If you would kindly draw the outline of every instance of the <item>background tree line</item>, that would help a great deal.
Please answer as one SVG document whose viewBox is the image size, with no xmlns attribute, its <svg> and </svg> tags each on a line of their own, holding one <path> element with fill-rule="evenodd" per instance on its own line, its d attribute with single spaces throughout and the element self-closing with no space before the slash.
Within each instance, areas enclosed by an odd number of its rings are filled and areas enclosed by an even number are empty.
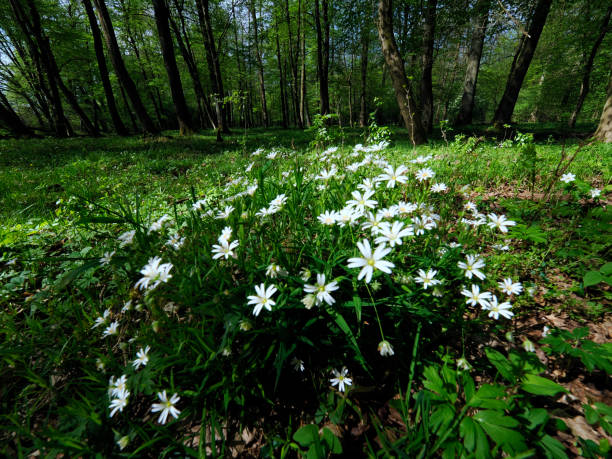
<svg viewBox="0 0 612 459">
<path fill-rule="evenodd" d="M 603 139 L 612 137 L 612 39 L 608 33 L 612 8 L 606 0 L 377 0 L 123 0 L 7 0 L 0 3 L 0 128 L 20 137 L 40 134 L 59 136 L 146 133 L 155 135 L 163 129 L 179 129 L 182 135 L 204 128 L 215 128 L 220 135 L 235 127 L 309 127 L 315 114 L 333 114 L 341 126 L 365 125 L 375 97 L 380 100 L 377 114 L 381 122 L 405 124 L 416 144 L 425 140 L 436 124 L 445 119 L 452 124 L 530 122 L 600 122 L 598 134 Z"/>
</svg>

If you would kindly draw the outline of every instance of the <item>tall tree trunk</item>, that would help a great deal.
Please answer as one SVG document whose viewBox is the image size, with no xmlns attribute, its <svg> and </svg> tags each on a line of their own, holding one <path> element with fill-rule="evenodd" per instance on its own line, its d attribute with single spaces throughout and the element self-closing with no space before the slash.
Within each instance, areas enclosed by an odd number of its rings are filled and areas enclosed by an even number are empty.
<svg viewBox="0 0 612 459">
<path fill-rule="evenodd" d="M 300 21 L 299 17 L 301 9 L 301 0 L 298 1 L 298 31 L 297 36 L 298 38 L 294 47 L 294 42 L 292 32 L 290 11 L 289 10 L 289 0 L 285 0 L 285 14 L 288 33 L 289 62 L 292 76 L 291 92 L 294 110 L 294 117 L 299 128 L 303 128 L 302 119 L 299 113 L 298 69 L 298 58 L 300 54 L 300 39 Z"/>
<path fill-rule="evenodd" d="M 94 0 L 94 2 L 109 54 L 110 59 L 116 74 L 120 82 L 131 102 L 133 108 L 145 132 L 154 135 L 160 133 L 159 128 L 155 126 L 148 114 L 138 92 L 135 84 L 128 72 L 123 61 L 119 47 L 116 38 L 113 26 L 109 15 L 104 0 Z"/>
<path fill-rule="evenodd" d="M 17 137 L 34 137 L 34 132 L 26 125 L 12 108 L 4 94 L 0 91 L 0 125 L 4 127 Z"/>
<path fill-rule="evenodd" d="M 209 0 L 196 0 L 197 10 L 204 43 L 207 61 L 211 79 L 212 88 L 214 95 L 215 111 L 218 116 L 217 123 L 217 128 L 226 133 L 230 133 L 223 102 L 224 95 L 223 82 L 218 55 L 210 17 Z"/>
<path fill-rule="evenodd" d="M 426 142 L 426 134 L 421 123 L 420 115 L 417 109 L 409 80 L 407 79 L 404 67 L 404 62 L 400 54 L 393 34 L 392 11 L 391 0 L 379 0 L 377 27 L 382 50 L 386 65 L 391 77 L 392 83 L 402 118 L 414 145 Z"/>
<path fill-rule="evenodd" d="M 473 12 L 474 24 L 472 37 L 467 57 L 467 64 L 460 110 L 455 122 L 459 126 L 472 123 L 473 112 L 476 90 L 477 80 L 489 16 L 489 12 L 491 0 L 478 0 Z"/>
<path fill-rule="evenodd" d="M 298 30 L 298 32 L 301 28 L 302 34 L 297 36 L 300 41 L 301 52 L 301 64 L 300 87 L 300 113 L 301 125 L 304 126 L 310 127 L 310 123 L 307 100 L 306 77 L 306 62 L 305 31 L 303 13 L 302 11 L 299 18 L 300 24 Z M 298 10 L 300 10 L 301 2 L 298 2 Z"/>
<path fill-rule="evenodd" d="M 280 84 L 281 111 L 282 117 L 282 127 L 286 129 L 288 126 L 288 108 L 286 92 L 286 82 L 285 75 L 283 69 L 280 50 L 280 44 L 279 40 L 278 27 L 275 34 L 277 59 L 279 72 Z"/>
<path fill-rule="evenodd" d="M 423 66 L 420 90 L 421 118 L 424 131 L 429 134 L 431 132 L 433 123 L 433 93 L 432 80 L 433 58 L 436 17 L 437 0 L 428 0 L 427 9 L 425 16 L 425 21 L 423 29 L 423 45 L 422 66 Z"/>
<path fill-rule="evenodd" d="M 612 71 L 611 71 L 608 85 L 607 90 L 607 98 L 604 106 L 602 112 L 599 124 L 597 129 L 594 135 L 594 138 L 606 143 L 612 143 Z"/>
<path fill-rule="evenodd" d="M 257 17 L 255 4 L 255 0 L 250 0 L 249 7 L 251 18 L 253 25 L 255 50 L 258 74 L 259 90 L 262 108 L 262 117 L 264 127 L 269 127 L 269 121 L 266 96 L 264 77 L 264 71 L 262 58 L 260 50 Z"/>
<path fill-rule="evenodd" d="M 103 44 L 100 31 L 91 2 L 90 0 L 81 0 L 85 8 L 92 34 L 94 46 L 97 62 L 102 84 L 104 91 L 108 109 L 116 132 L 122 136 L 128 135 L 128 131 L 120 117 L 117 107 L 110 80 L 103 48 Z"/>
<path fill-rule="evenodd" d="M 607 32 L 612 12 L 612 5 L 608 9 L 600 28 L 600 32 L 592 48 L 583 70 L 583 76 L 579 95 L 576 106 L 569 119 L 568 124 L 572 129 L 575 125 L 577 117 L 580 112 L 585 99 L 590 89 L 590 76 L 593 64 L 598 49 L 602 42 Z"/>
<path fill-rule="evenodd" d="M 321 23 L 321 18 L 319 0 L 315 0 L 315 24 L 317 40 L 317 71 L 319 82 L 320 104 L 320 113 L 324 115 L 330 112 L 329 103 L 328 72 L 329 64 L 329 29 L 328 6 L 328 0 L 321 0 L 321 4 L 323 12 L 323 26 Z"/>
<path fill-rule="evenodd" d="M 188 135 L 192 134 L 194 130 L 190 113 L 185 99 L 179 71 L 177 66 L 173 43 L 169 25 L 169 20 L 170 14 L 166 0 L 153 0 L 155 18 L 164 64 L 168 78 L 173 102 L 179 127 L 179 135 Z"/>
<path fill-rule="evenodd" d="M 360 101 L 360 105 L 359 122 L 361 127 L 365 127 L 367 124 L 367 81 L 368 59 L 369 37 L 369 30 L 366 24 L 362 25 L 361 42 L 361 60 L 360 64 L 361 76 Z"/>
<path fill-rule="evenodd" d="M 531 21 L 527 36 L 523 36 L 515 56 L 513 64 L 510 71 L 504 92 L 494 116 L 493 123 L 498 126 L 510 123 L 520 90 L 525 77 L 534 54 L 552 4 L 552 0 L 538 0 Z"/>
</svg>

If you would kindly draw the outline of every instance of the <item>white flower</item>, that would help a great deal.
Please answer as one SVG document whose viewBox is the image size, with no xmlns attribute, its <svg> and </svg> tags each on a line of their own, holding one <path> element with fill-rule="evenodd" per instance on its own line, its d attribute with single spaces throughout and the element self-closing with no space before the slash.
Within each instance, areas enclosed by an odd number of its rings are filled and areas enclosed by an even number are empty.
<svg viewBox="0 0 612 459">
<path fill-rule="evenodd" d="M 276 264 L 272 263 L 267 268 L 266 272 L 266 276 L 270 277 L 271 278 L 284 277 L 288 275 L 288 273 L 285 269 L 280 266 Z"/>
<path fill-rule="evenodd" d="M 94 325 L 91 327 L 92 329 L 104 324 L 110 315 L 110 309 L 106 309 L 103 314 L 103 315 L 96 318 Z"/>
<path fill-rule="evenodd" d="M 218 242 L 221 243 L 224 241 L 229 242 L 231 238 L 232 232 L 232 228 L 228 226 L 224 227 L 221 234 L 218 239 Z"/>
<path fill-rule="evenodd" d="M 258 185 L 256 184 L 249 186 L 246 191 L 246 193 L 250 196 L 254 196 L 255 193 L 258 187 Z"/>
<path fill-rule="evenodd" d="M 391 345 L 387 340 L 382 340 L 378 345 L 378 350 L 381 356 L 385 357 L 394 355 L 394 351 L 392 346 Z"/>
<path fill-rule="evenodd" d="M 255 164 L 256 163 L 252 162 L 245 168 L 245 172 L 250 172 Z"/>
<path fill-rule="evenodd" d="M 352 226 L 356 224 L 358 218 L 362 216 L 361 212 L 353 207 L 347 206 L 342 209 L 337 215 L 336 219 L 338 226 L 343 227 L 347 225 Z"/>
<path fill-rule="evenodd" d="M 105 369 L 105 363 L 99 358 L 97 358 L 96 361 L 96 369 L 100 371 L 104 371 Z"/>
<path fill-rule="evenodd" d="M 181 237 L 177 234 L 173 234 L 166 243 L 167 246 L 171 247 L 176 250 L 180 249 L 184 243 L 185 241 L 185 237 Z"/>
<path fill-rule="evenodd" d="M 334 164 L 330 169 L 329 171 L 325 169 L 321 170 L 321 172 L 314 178 L 317 180 L 327 181 L 336 175 L 337 171 L 336 167 Z"/>
<path fill-rule="evenodd" d="M 375 244 L 388 243 L 392 248 L 396 245 L 402 245 L 402 237 L 413 236 L 414 232 L 412 226 L 404 227 L 404 223 L 400 221 L 394 221 L 392 225 L 386 222 L 381 224 L 380 233 L 382 235 L 375 239 Z"/>
<path fill-rule="evenodd" d="M 169 400 L 167 396 L 165 389 L 163 392 L 157 394 L 158 397 L 161 403 L 154 403 L 151 409 L 152 413 L 161 412 L 158 421 L 160 424 L 164 424 L 167 422 L 168 414 L 172 415 L 176 419 L 181 412 L 174 406 L 181 398 L 175 393 Z"/>
<path fill-rule="evenodd" d="M 149 358 L 148 354 L 150 350 L 150 346 L 147 345 L 145 349 L 143 351 L 142 347 L 137 353 L 137 357 L 132 363 L 133 365 L 136 370 L 141 366 L 146 366 L 149 360 Z"/>
<path fill-rule="evenodd" d="M 498 283 L 499 288 L 505 293 L 509 296 L 515 294 L 520 295 L 523 289 L 523 288 L 520 282 L 514 283 L 511 278 L 506 278 L 502 280 L 504 281 Z"/>
<path fill-rule="evenodd" d="M 507 245 L 498 244 L 494 244 L 492 247 L 497 250 L 502 251 L 509 251 L 510 249 L 511 248 Z"/>
<path fill-rule="evenodd" d="M 365 212 L 365 207 L 372 209 L 376 207 L 378 203 L 376 200 L 370 199 L 374 193 L 373 191 L 365 191 L 363 194 L 358 191 L 353 191 L 352 194 L 353 199 L 346 202 L 347 206 L 353 207 L 361 212 Z"/>
<path fill-rule="evenodd" d="M 337 385 L 340 392 L 345 392 L 345 386 L 349 386 L 352 385 L 352 379 L 347 377 L 348 371 L 345 367 L 339 372 L 335 369 L 333 370 L 334 378 L 329 379 L 333 387 Z"/>
<path fill-rule="evenodd" d="M 115 253 L 115 251 L 111 251 L 113 252 L 105 252 L 103 256 L 100 259 L 100 264 L 104 266 L 105 265 L 109 264 L 111 260 Z"/>
<path fill-rule="evenodd" d="M 387 188 L 394 188 L 397 183 L 401 184 L 405 184 L 408 179 L 405 175 L 407 169 L 403 164 L 394 169 L 393 166 L 389 165 L 384 169 L 384 173 L 378 176 L 377 180 L 382 181 L 387 181 Z"/>
<path fill-rule="evenodd" d="M 565 183 L 568 184 L 574 181 L 576 176 L 572 173 L 566 173 L 561 176 L 560 180 Z"/>
<path fill-rule="evenodd" d="M 543 328 L 542 333 L 542 337 L 545 337 L 549 335 L 550 331 L 549 327 L 545 325 Z"/>
<path fill-rule="evenodd" d="M 478 212 L 477 211 L 477 209 L 476 204 L 470 201 L 468 201 L 468 202 L 464 204 L 464 208 L 468 211 L 474 213 Z"/>
<path fill-rule="evenodd" d="M 171 263 L 160 264 L 162 260 L 160 257 L 154 257 L 149 259 L 147 265 L 144 266 L 140 272 L 144 276 L 135 284 L 135 288 L 146 289 L 154 289 L 162 282 L 166 283 L 172 277 L 169 273 L 173 266 Z"/>
<path fill-rule="evenodd" d="M 396 207 L 398 213 L 402 215 L 407 215 L 415 211 L 418 207 L 417 205 L 409 202 L 400 201 L 395 207 Z"/>
<path fill-rule="evenodd" d="M 372 252 L 369 240 L 365 239 L 363 241 L 357 242 L 357 246 L 363 257 L 350 258 L 348 261 L 348 268 L 362 268 L 358 276 L 358 280 L 365 278 L 366 283 L 370 282 L 375 269 L 377 269 L 388 274 L 390 274 L 395 265 L 388 261 L 382 259 L 391 252 L 391 249 L 386 247 L 384 244 L 378 245 L 373 254 Z"/>
<path fill-rule="evenodd" d="M 214 244 L 212 247 L 213 259 L 217 259 L 223 257 L 227 260 L 230 256 L 236 258 L 236 255 L 233 250 L 239 246 L 239 241 L 233 241 L 229 243 L 225 240 L 219 239 L 220 244 Z"/>
<path fill-rule="evenodd" d="M 380 214 L 382 218 L 389 219 L 393 218 L 397 215 L 398 211 L 396 206 L 392 206 L 388 208 L 384 208 L 380 210 Z"/>
<path fill-rule="evenodd" d="M 335 300 L 330 294 L 330 292 L 335 291 L 339 289 L 337 282 L 333 281 L 327 284 L 325 283 L 326 279 L 325 274 L 317 274 L 317 281 L 315 285 L 306 284 L 304 287 L 304 291 L 307 293 L 311 293 L 316 294 L 316 305 L 321 304 L 323 301 L 330 305 L 334 304 Z"/>
<path fill-rule="evenodd" d="M 130 230 L 132 231 L 127 231 L 121 234 L 118 238 L 120 242 L 120 247 L 123 247 L 132 243 L 136 232 L 135 230 Z"/>
<path fill-rule="evenodd" d="M 301 301 L 304 305 L 306 309 L 310 310 L 316 304 L 317 300 L 316 296 L 312 294 L 307 294 Z"/>
<path fill-rule="evenodd" d="M 130 440 L 129 436 L 125 435 L 126 436 L 123 436 L 116 442 L 120 450 L 122 450 L 129 444 L 129 440 Z"/>
<path fill-rule="evenodd" d="M 107 337 L 112 335 L 116 335 L 118 331 L 119 323 L 118 321 L 114 321 L 109 324 L 109 326 L 104 330 L 103 335 L 103 337 Z"/>
<path fill-rule="evenodd" d="M 535 353 L 535 347 L 533 343 L 528 339 L 525 339 L 522 344 L 522 345 L 525 350 L 525 351 L 533 353 L 534 351 Z"/>
<path fill-rule="evenodd" d="M 308 281 L 310 278 L 312 274 L 310 270 L 306 268 L 303 268 L 300 272 L 300 278 L 304 281 Z"/>
<path fill-rule="evenodd" d="M 232 212 L 233 212 L 234 208 L 233 206 L 226 206 L 223 211 L 219 210 L 215 218 L 218 219 L 227 219 Z"/>
<path fill-rule="evenodd" d="M 437 193 L 443 192 L 447 190 L 447 187 L 445 183 L 436 183 L 431 186 L 431 191 Z"/>
<path fill-rule="evenodd" d="M 266 287 L 264 283 L 260 283 L 262 284 L 255 286 L 256 295 L 248 296 L 248 305 L 254 305 L 253 314 L 257 317 L 263 308 L 271 312 L 271 307 L 277 304 L 271 298 L 273 294 L 277 291 L 276 287 L 273 285 Z"/>
<path fill-rule="evenodd" d="M 437 274 L 437 270 L 429 269 L 426 274 L 425 271 L 419 268 L 418 272 L 418 276 L 415 277 L 415 282 L 422 283 L 425 290 L 430 286 L 436 285 L 442 282 L 433 278 Z"/>
<path fill-rule="evenodd" d="M 484 268 L 485 264 L 481 257 L 477 258 L 473 255 L 467 255 L 466 262 L 458 262 L 458 268 L 465 270 L 464 276 L 470 279 L 474 276 L 482 280 L 486 277 L 482 271 L 480 271 L 480 268 Z"/>
<path fill-rule="evenodd" d="M 304 366 L 304 362 L 296 357 L 294 357 L 291 362 L 291 364 L 293 367 L 295 371 L 303 372 L 305 368 Z"/>
<path fill-rule="evenodd" d="M 491 292 L 480 292 L 480 289 L 478 285 L 472 284 L 471 291 L 464 289 L 460 293 L 468 298 L 466 301 L 469 305 L 476 306 L 478 303 L 484 309 L 488 309 L 490 305 L 488 300 L 491 299 Z"/>
<path fill-rule="evenodd" d="M 365 178 L 362 183 L 357 186 L 357 188 L 363 191 L 371 191 L 375 189 L 378 185 L 379 182 L 374 181 L 368 178 Z"/>
<path fill-rule="evenodd" d="M 256 150 L 250 155 L 253 156 L 257 156 L 261 155 L 264 151 L 264 149 L 262 148 L 260 148 Z"/>
<path fill-rule="evenodd" d="M 426 156 L 424 156 L 421 155 L 416 158 L 412 160 L 410 160 L 410 163 L 415 164 L 421 164 L 431 160 L 432 156 L 430 155 Z"/>
<path fill-rule="evenodd" d="M 165 214 L 161 217 L 149 227 L 148 233 L 161 230 L 165 225 L 169 223 L 171 219 L 168 215 Z"/>
<path fill-rule="evenodd" d="M 192 206 L 192 210 L 197 211 L 202 210 L 202 208 L 207 202 L 207 201 L 203 199 L 195 202 Z"/>
<path fill-rule="evenodd" d="M 436 227 L 436 222 L 432 218 L 425 216 L 420 217 L 414 216 L 416 217 L 412 217 L 413 228 L 415 235 L 424 235 L 425 231 L 430 230 Z"/>
<path fill-rule="evenodd" d="M 496 214 L 492 213 L 487 215 L 489 219 L 488 226 L 491 228 L 497 228 L 503 233 L 508 233 L 508 226 L 515 226 L 516 222 L 506 219 L 505 215 L 501 215 L 497 216 Z"/>
<path fill-rule="evenodd" d="M 434 177 L 435 173 L 432 169 L 428 168 L 423 168 L 418 171 L 415 175 L 416 179 L 420 182 L 427 180 Z"/>
<path fill-rule="evenodd" d="M 383 218 L 382 214 L 378 213 L 375 216 L 372 212 L 368 212 L 368 214 L 366 218 L 366 222 L 365 222 L 360 226 L 364 229 L 370 229 L 370 231 L 373 236 L 380 233 L 382 226 L 382 222 Z"/>
<path fill-rule="evenodd" d="M 319 222 L 322 224 L 332 226 L 330 225 L 335 225 L 338 214 L 334 211 L 325 211 L 325 212 L 321 214 L 317 217 Z"/>
<path fill-rule="evenodd" d="M 508 319 L 510 319 L 514 314 L 509 310 L 513 307 L 509 302 L 505 302 L 498 304 L 497 296 L 493 295 L 489 301 L 489 306 L 483 309 L 489 310 L 488 316 L 498 320 L 500 315 Z"/>
<path fill-rule="evenodd" d="M 115 415 L 117 411 L 122 412 L 127 405 L 128 399 L 130 392 L 124 389 L 115 394 L 116 398 L 112 399 L 108 409 L 111 409 L 110 416 L 111 418 Z"/>
<path fill-rule="evenodd" d="M 109 396 L 118 396 L 122 392 L 127 390 L 127 375 L 123 374 L 120 378 L 115 379 L 113 375 L 109 380 Z"/>
<path fill-rule="evenodd" d="M 287 198 L 285 194 L 280 194 L 275 197 L 270 203 L 270 207 L 275 207 L 280 208 L 286 203 L 288 198 Z"/>
<path fill-rule="evenodd" d="M 472 367 L 469 363 L 465 357 L 460 357 L 462 358 L 457 359 L 456 364 L 457 362 L 457 367 L 459 370 L 466 371 L 471 369 Z"/>
<path fill-rule="evenodd" d="M 593 189 L 590 190 L 590 195 L 592 199 L 597 198 L 601 196 L 601 191 L 602 190 L 593 188 Z"/>
</svg>

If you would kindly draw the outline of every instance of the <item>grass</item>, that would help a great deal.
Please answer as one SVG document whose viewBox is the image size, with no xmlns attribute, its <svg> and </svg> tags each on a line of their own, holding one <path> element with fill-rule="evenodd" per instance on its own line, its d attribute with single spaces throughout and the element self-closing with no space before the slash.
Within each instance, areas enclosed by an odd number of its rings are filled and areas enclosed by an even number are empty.
<svg viewBox="0 0 612 459">
<path fill-rule="evenodd" d="M 552 360 L 544 367 L 522 345 L 531 339 L 543 352 L 563 352 L 562 342 L 541 340 L 542 315 L 568 318 L 566 328 L 578 322 L 590 326 L 597 342 L 597 324 L 610 318 L 610 216 L 606 206 L 610 190 L 611 146 L 596 143 L 581 150 L 572 162 L 558 162 L 564 151 L 567 159 L 578 149 L 578 141 L 535 143 L 535 156 L 530 155 L 531 140 L 438 139 L 414 149 L 404 130 L 391 131 L 392 144 L 380 153 L 393 165 L 408 164 L 408 184 L 376 191 L 380 206 L 406 200 L 433 207 L 439 218 L 436 227 L 406 241 L 386 256 L 396 265 L 389 277 L 377 271 L 371 284 L 357 279 L 358 270 L 346 267 L 348 258 L 359 256 L 356 241 L 376 236 L 351 225 L 326 227 L 316 219 L 325 210 L 339 210 L 364 177 L 375 177 L 382 169 L 371 162 L 354 173 L 345 172 L 355 143 L 365 143 L 363 131 L 328 129 L 326 133 L 272 130 L 235 133 L 218 144 L 211 133 L 190 137 L 77 139 L 0 141 L 0 327 L 1 387 L 0 434 L 5 454 L 131 455 L 135 457 L 179 454 L 190 456 L 237 453 L 274 457 L 299 453 L 322 457 L 331 452 L 394 456 L 459 452 L 485 457 L 500 451 L 513 455 L 532 449 L 551 458 L 570 444 L 547 412 L 571 381 L 557 375 L 587 372 L 572 359 Z M 520 281 L 528 293 L 512 298 L 514 319 L 495 321 L 478 309 L 468 308 L 459 292 L 469 280 L 456 266 L 468 253 L 485 256 L 487 277 L 481 287 L 498 293 L 497 281 L 507 276 Z M 469 199 L 484 213 L 504 214 L 518 223 L 508 234 L 457 223 L 462 218 L 473 218 L 462 206 Z M 337 302 L 309 308 L 302 289 L 320 273 L 341 286 L 331 294 Z M 160 390 L 180 394 L 180 418 L 162 426 L 149 410 Z M 134 285 L 153 255 L 172 265 L 168 282 L 144 291 Z M 123 374 L 128 377 L 129 401 L 125 411 L 109 417 L 108 379 Z M 245 300 L 259 283 L 275 284 L 274 307 L 254 315 Z M 446 182 L 449 192 L 437 194 L 412 177 L 423 166 L 409 161 L 429 154 L 436 181 Z M 611 373 L 612 349 L 594 347 L 603 358 L 591 361 L 586 382 L 597 385 Z M 231 227 L 236 257 L 213 259 L 211 249 L 225 225 Z M 413 281 L 420 269 L 436 269 L 445 293 L 440 298 Z M 330 387 L 330 370 L 348 367 L 353 383 L 347 394 Z M 501 394 L 495 401 L 472 400 L 474 381 Z M 138 349 L 152 347 L 149 364 L 137 371 L 131 364 Z M 323 182 L 313 177 L 333 163 L 346 175 Z M 287 200 L 269 217 L 256 215 L 282 194 Z M 376 349 L 381 339 L 390 341 L 396 356 L 383 358 Z M 130 228 L 135 231 L 134 244 L 119 246 L 117 236 Z M 567 186 L 558 181 L 565 164 L 577 180 Z M 574 437 L 584 451 L 604 452 L 605 448 Z M 341 146 L 337 153 L 322 154 L 314 142 Z M 275 263 L 289 272 L 276 279 L 265 273 Z M 466 358 L 473 367 L 469 375 L 455 367 L 458 358 Z M 213 217 L 228 204 L 236 208 L 225 221 Z M 119 323 L 117 335 L 100 336 L 113 319 Z M 164 214 L 170 221 L 154 232 L 149 227 Z M 186 239 L 177 250 L 166 244 L 169 237 Z M 587 274 L 597 271 L 601 281 L 586 285 Z M 305 372 L 295 371 L 294 357 L 304 361 Z M 589 197 L 591 187 L 603 190 L 599 200 Z M 589 413 L 589 423 L 604 426 L 603 421 Z M 303 282 L 301 269 L 309 269 L 313 277 Z M 468 442 L 465 432 L 470 428 L 478 442 Z M 253 438 L 237 441 L 247 427 Z M 278 149 L 278 158 L 264 159 L 272 149 Z M 130 447 L 117 449 L 125 435 Z M 253 158 L 251 152 L 264 147 L 264 154 Z M 246 182 L 259 188 L 248 195 Z M 201 211 L 191 206 L 202 199 Z M 104 325 L 92 328 L 98 317 Z"/>
</svg>

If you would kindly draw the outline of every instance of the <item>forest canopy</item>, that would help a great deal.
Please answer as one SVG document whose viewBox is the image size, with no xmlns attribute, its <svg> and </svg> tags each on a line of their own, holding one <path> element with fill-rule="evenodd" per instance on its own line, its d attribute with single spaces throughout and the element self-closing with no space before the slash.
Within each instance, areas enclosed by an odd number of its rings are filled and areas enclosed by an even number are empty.
<svg viewBox="0 0 612 459">
<path fill-rule="evenodd" d="M 155 133 L 168 129 L 179 129 L 182 134 L 209 128 L 227 132 L 230 128 L 262 126 L 309 127 L 315 114 L 331 114 L 338 125 L 366 125 L 368 113 L 377 108 L 379 121 L 408 125 L 405 114 L 417 115 L 421 142 L 439 122 L 454 124 L 527 122 L 596 124 L 602 115 L 610 73 L 612 38 L 608 33 L 612 8 L 605 0 L 467 0 L 463 1 L 423 0 L 339 1 L 323 0 L 10 0 L 0 3 L 0 126 L 8 133 L 19 136 L 48 135 Z"/>
</svg>

